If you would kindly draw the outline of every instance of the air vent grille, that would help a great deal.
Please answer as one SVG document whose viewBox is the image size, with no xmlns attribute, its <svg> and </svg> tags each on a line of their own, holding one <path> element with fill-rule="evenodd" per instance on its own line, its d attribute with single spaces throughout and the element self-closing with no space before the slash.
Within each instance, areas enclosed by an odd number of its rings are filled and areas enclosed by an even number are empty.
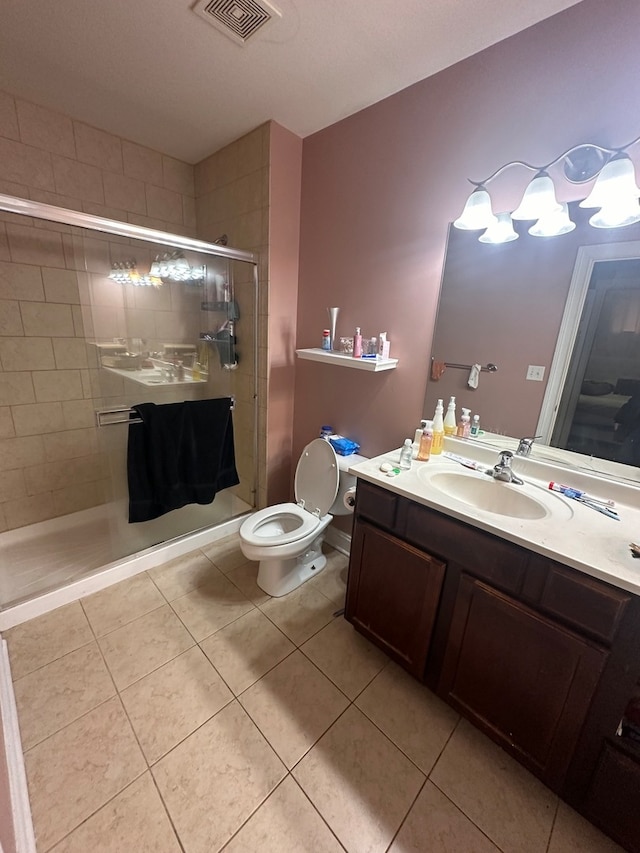
<svg viewBox="0 0 640 853">
<path fill-rule="evenodd" d="M 261 29 L 275 18 L 280 18 L 282 13 L 265 0 L 258 2 L 254 0 L 204 0 L 194 5 L 194 11 L 236 42 L 243 45 Z"/>
</svg>

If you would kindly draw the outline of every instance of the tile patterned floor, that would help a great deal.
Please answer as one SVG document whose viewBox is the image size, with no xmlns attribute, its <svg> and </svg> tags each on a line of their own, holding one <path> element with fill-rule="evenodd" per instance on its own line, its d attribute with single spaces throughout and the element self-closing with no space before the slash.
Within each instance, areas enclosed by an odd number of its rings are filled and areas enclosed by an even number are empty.
<svg viewBox="0 0 640 853">
<path fill-rule="evenodd" d="M 424 853 L 615 853 L 619 848 L 557 799 L 530 774 L 361 637 L 334 611 L 344 603 L 347 558 L 327 548 L 327 569 L 284 599 L 271 599 L 256 586 L 256 565 L 244 561 L 235 535 L 7 631 L 34 822 L 39 853 L 301 853 Z"/>
</svg>

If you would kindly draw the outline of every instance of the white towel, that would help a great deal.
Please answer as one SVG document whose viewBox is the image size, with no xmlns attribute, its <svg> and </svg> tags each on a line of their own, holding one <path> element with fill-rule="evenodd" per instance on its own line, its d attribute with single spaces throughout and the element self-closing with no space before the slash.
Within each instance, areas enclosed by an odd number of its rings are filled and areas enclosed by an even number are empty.
<svg viewBox="0 0 640 853">
<path fill-rule="evenodd" d="M 478 363 L 474 363 L 471 368 L 468 380 L 468 387 L 475 389 L 478 387 L 478 383 L 481 370 L 481 365 Z"/>
</svg>

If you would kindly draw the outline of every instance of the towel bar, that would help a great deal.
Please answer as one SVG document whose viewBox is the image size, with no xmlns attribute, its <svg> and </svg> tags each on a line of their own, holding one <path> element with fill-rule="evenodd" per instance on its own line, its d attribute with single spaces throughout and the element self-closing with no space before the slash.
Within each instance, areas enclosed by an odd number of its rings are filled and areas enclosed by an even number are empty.
<svg viewBox="0 0 640 853">
<path fill-rule="evenodd" d="M 444 362 L 444 365 L 448 368 L 462 369 L 470 371 L 473 365 L 467 364 L 460 364 L 456 363 Z M 497 365 L 491 363 L 487 363 L 487 365 L 480 368 L 482 372 L 496 372 L 498 369 Z M 434 360 L 432 357 L 432 364 Z"/>
<path fill-rule="evenodd" d="M 137 414 L 134 410 L 128 407 L 123 407 L 119 408 L 95 410 L 96 424 L 99 427 L 116 424 L 129 424 L 142 423 L 142 419 Z M 235 405 L 235 399 L 232 395 L 230 408 L 233 412 Z"/>
</svg>

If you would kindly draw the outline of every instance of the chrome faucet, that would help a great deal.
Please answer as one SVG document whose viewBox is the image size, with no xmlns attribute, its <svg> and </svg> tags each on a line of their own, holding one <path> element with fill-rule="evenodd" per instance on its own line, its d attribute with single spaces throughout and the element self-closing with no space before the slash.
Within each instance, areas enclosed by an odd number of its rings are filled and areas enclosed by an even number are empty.
<svg viewBox="0 0 640 853">
<path fill-rule="evenodd" d="M 524 437 L 519 439 L 519 443 L 516 451 L 516 455 L 525 457 L 530 455 L 534 440 L 541 436 L 533 436 L 529 437 Z"/>
<path fill-rule="evenodd" d="M 523 480 L 517 477 L 514 473 L 511 466 L 511 461 L 513 457 L 513 452 L 506 450 L 500 451 L 500 458 L 498 462 L 492 470 L 492 478 L 505 482 L 521 485 L 523 484 Z"/>
</svg>

